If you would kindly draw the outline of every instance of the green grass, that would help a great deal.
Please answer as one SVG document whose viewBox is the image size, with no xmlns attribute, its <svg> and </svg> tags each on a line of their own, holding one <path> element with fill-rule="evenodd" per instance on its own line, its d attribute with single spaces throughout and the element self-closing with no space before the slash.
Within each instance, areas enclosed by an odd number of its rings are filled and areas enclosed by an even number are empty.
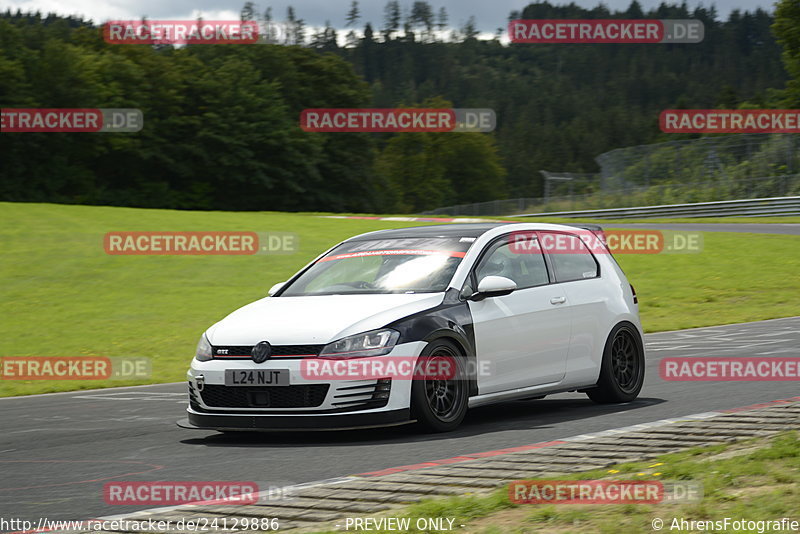
<svg viewBox="0 0 800 534">
<path fill-rule="evenodd" d="M 262 297 L 273 284 L 286 278 L 320 252 L 346 237 L 372 230 L 420 225 L 415 223 L 320 218 L 312 214 L 203 212 L 13 203 L 0 203 L 0 282 L 2 289 L 3 318 L 0 324 L 0 356 L 121 356 L 153 358 L 153 374 L 150 380 L 101 382 L 95 381 L 0 381 L 0 396 L 6 396 L 154 382 L 182 381 L 199 336 L 206 328 L 240 306 Z M 800 254 L 796 253 L 800 238 L 789 236 L 707 233 L 702 254 L 619 256 L 619 260 L 639 293 L 643 323 L 647 332 L 800 315 Z M 292 255 L 218 256 L 112 256 L 104 253 L 101 238 L 108 231 L 177 231 L 181 230 L 295 232 L 300 236 L 300 252 Z"/>
<path fill-rule="evenodd" d="M 514 504 L 509 499 L 506 485 L 489 495 L 454 497 L 422 501 L 403 510 L 380 514 L 411 518 L 411 525 L 415 524 L 417 518 L 455 518 L 455 525 L 465 524 L 457 530 L 466 534 L 517 534 L 539 532 L 557 533 L 588 532 L 615 534 L 621 532 L 654 532 L 651 526 L 654 518 L 661 518 L 665 525 L 663 531 L 667 532 L 674 517 L 689 520 L 710 520 L 726 518 L 752 520 L 778 520 L 784 517 L 797 519 L 800 514 L 800 440 L 797 432 L 788 432 L 774 437 L 767 441 L 762 438 L 738 443 L 699 448 L 662 456 L 646 462 L 623 464 L 608 469 L 548 478 L 570 480 L 592 480 L 597 479 L 687 481 L 703 484 L 703 499 L 699 502 L 687 504 L 672 503 L 648 505 L 547 505 Z M 441 532 L 437 530 L 417 530 L 413 528 L 406 532 Z"/>
<path fill-rule="evenodd" d="M 705 232 L 703 236 L 703 249 L 701 253 L 648 255 L 620 254 L 615 256 L 638 293 L 643 326 L 647 332 L 663 331 L 721 324 L 754 321 L 800 314 L 800 237 L 792 236 Z"/>
</svg>

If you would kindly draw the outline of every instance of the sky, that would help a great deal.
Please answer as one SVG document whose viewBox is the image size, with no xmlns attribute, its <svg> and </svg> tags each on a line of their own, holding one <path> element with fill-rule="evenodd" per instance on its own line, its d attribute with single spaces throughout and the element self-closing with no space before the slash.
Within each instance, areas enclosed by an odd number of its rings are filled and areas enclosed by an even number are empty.
<svg viewBox="0 0 800 534">
<path fill-rule="evenodd" d="M 0 10 L 10 7 L 15 12 L 17 8 L 28 11 L 54 12 L 61 15 L 80 15 L 99 24 L 110 19 L 124 20 L 139 19 L 144 16 L 152 20 L 165 19 L 191 19 L 201 15 L 207 20 L 224 20 L 237 19 L 245 0 L 28 0 L 2 0 L 0 4 Z M 532 2 L 524 0 L 428 0 L 437 13 L 440 7 L 446 7 L 452 27 L 461 27 L 471 16 L 475 16 L 478 29 L 484 32 L 492 32 L 500 27 L 505 27 L 508 15 L 513 10 L 520 10 Z M 308 26 L 322 26 L 328 19 L 335 28 L 343 28 L 351 0 L 259 0 L 254 2 L 261 11 L 271 5 L 274 18 L 279 21 L 285 18 L 287 6 L 293 6 L 299 18 L 304 19 Z M 774 0 L 705 0 L 686 0 L 691 9 L 700 3 L 708 7 L 715 5 L 721 17 L 726 17 L 733 9 L 754 10 L 759 7 L 769 11 L 773 10 Z M 362 15 L 360 26 L 369 21 L 378 29 L 382 24 L 385 0 L 361 0 L 359 4 Z M 630 4 L 630 0 L 604 0 L 605 4 L 613 10 L 624 10 Z M 595 7 L 600 0 L 572 0 L 578 5 L 588 8 Z M 639 0 L 645 9 L 658 6 L 662 0 Z M 400 0 L 400 5 L 409 8 L 414 0 Z M 567 0 L 549 0 L 553 4 L 567 4 Z M 670 4 L 681 0 L 669 0 Z"/>
</svg>

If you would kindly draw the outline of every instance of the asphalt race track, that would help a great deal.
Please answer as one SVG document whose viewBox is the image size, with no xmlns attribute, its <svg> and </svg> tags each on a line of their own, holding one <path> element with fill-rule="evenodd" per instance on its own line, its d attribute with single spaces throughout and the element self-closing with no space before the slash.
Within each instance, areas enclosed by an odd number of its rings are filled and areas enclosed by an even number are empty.
<svg viewBox="0 0 800 534">
<path fill-rule="evenodd" d="M 539 442 L 701 412 L 740 407 L 798 395 L 796 382 L 665 382 L 658 378 L 658 360 L 668 356 L 795 356 L 800 346 L 800 317 L 647 335 L 647 377 L 643 393 L 635 403 L 618 406 L 596 406 L 581 394 L 562 394 L 541 400 L 513 402 L 472 410 L 460 430 L 444 435 L 421 435 L 410 427 L 334 433 L 249 434 L 240 436 L 179 429 L 174 422 L 184 416 L 185 403 L 184 383 L 0 399 L 0 517 L 37 521 L 42 517 L 52 520 L 74 520 L 121 514 L 152 506 L 106 506 L 101 490 L 105 481 L 189 480 L 252 481 L 262 486 L 296 484 L 467 454 Z"/>
</svg>

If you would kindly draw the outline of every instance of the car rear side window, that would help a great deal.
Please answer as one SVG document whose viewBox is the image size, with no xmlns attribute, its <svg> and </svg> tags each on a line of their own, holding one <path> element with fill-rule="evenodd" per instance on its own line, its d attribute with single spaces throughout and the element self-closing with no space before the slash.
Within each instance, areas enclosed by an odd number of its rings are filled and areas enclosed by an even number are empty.
<svg viewBox="0 0 800 534">
<path fill-rule="evenodd" d="M 565 282 L 599 277 L 600 273 L 597 261 L 580 238 L 570 234 L 554 232 L 540 232 L 541 244 L 543 249 L 548 253 L 555 272 L 556 282 Z"/>
</svg>

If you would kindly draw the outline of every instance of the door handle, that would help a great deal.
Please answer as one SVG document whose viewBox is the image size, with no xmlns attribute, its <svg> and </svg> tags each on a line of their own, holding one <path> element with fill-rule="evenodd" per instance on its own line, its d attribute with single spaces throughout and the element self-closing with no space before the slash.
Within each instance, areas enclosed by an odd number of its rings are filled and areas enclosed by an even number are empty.
<svg viewBox="0 0 800 534">
<path fill-rule="evenodd" d="M 562 304 L 566 302 L 566 297 L 562 296 L 558 296 L 560 297 L 554 297 L 550 299 L 550 303 L 554 305 L 558 304 Z"/>
</svg>

